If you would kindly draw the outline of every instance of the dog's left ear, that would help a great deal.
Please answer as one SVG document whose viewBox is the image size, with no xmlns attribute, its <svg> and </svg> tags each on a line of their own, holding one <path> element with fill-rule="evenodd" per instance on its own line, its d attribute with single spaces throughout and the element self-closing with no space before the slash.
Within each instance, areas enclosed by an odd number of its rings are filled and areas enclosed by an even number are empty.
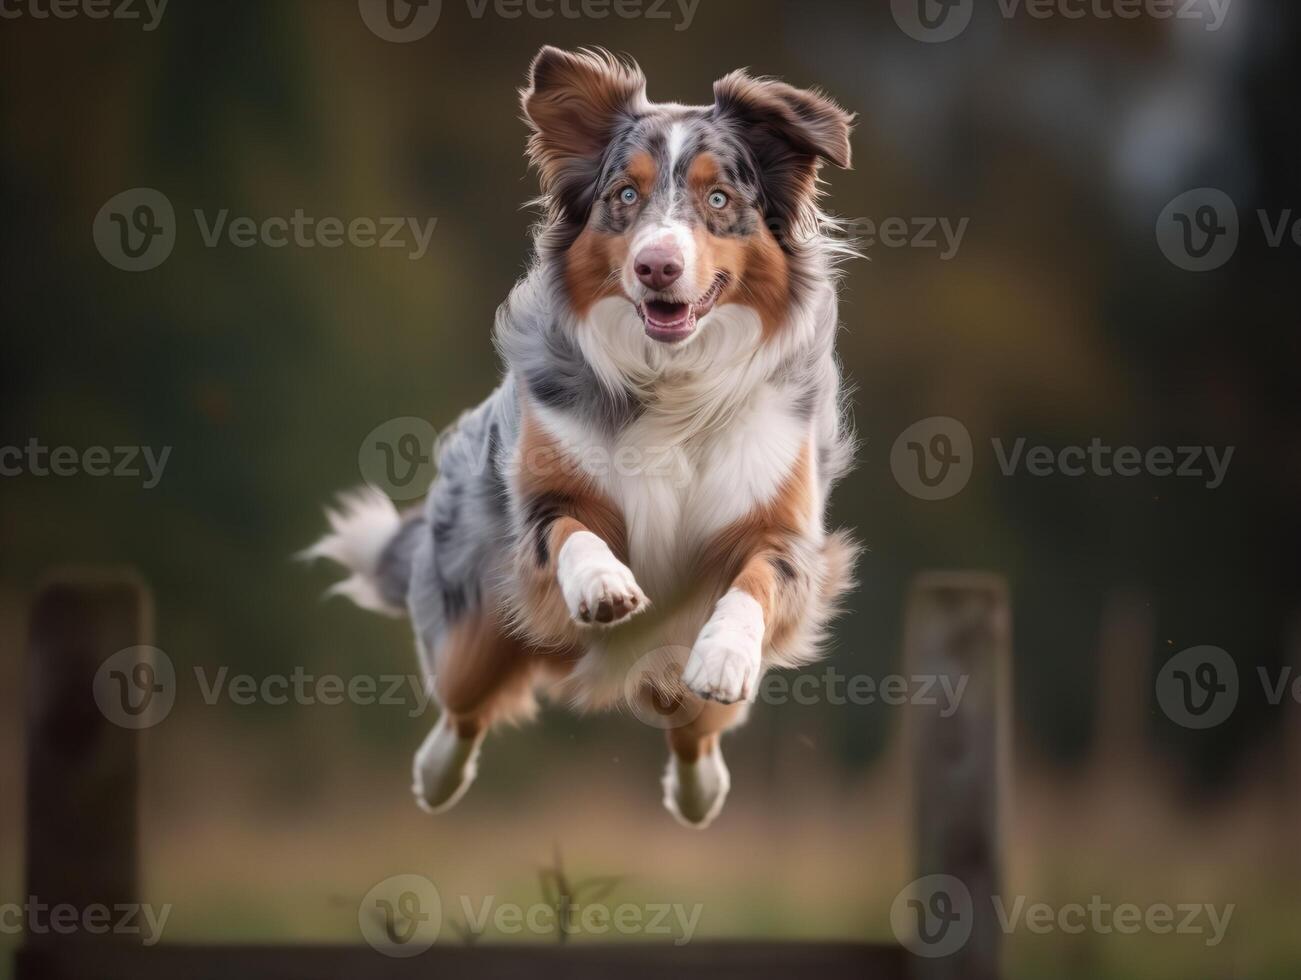
<svg viewBox="0 0 1301 980">
<path fill-rule="evenodd" d="M 745 70 L 737 70 L 717 81 L 714 86 L 715 107 L 720 116 L 733 119 L 741 126 L 744 137 L 765 157 L 775 154 L 791 154 L 807 157 L 809 164 L 824 158 L 844 169 L 851 166 L 850 136 L 855 117 L 817 90 L 799 89 L 778 80 L 751 77 Z"/>
<path fill-rule="evenodd" d="M 715 113 L 720 120 L 729 123 L 752 151 L 763 187 L 766 211 L 781 230 L 797 226 L 818 195 L 817 175 L 823 159 L 845 169 L 851 166 L 850 136 L 855 117 L 819 91 L 800 89 L 776 80 L 754 77 L 740 69 L 714 83 Z"/>
<path fill-rule="evenodd" d="M 644 75 L 636 65 L 621 62 L 607 52 L 596 49 L 569 52 L 544 45 L 530 67 L 527 87 L 521 90 L 521 106 L 530 131 L 527 150 L 531 162 L 538 169 L 542 191 L 567 208 L 585 212 L 590 203 L 603 152 L 621 125 L 635 116 L 646 104 Z"/>
</svg>

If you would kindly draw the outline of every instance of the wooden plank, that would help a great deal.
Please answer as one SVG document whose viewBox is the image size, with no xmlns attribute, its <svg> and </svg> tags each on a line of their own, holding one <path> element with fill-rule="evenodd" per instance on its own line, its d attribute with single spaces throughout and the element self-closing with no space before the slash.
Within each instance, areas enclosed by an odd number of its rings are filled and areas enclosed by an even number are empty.
<svg viewBox="0 0 1301 980">
<path fill-rule="evenodd" d="M 139 732 L 114 724 L 96 702 L 95 687 L 100 668 L 114 653 L 149 643 L 151 627 L 151 606 L 146 590 L 131 573 L 72 572 L 40 588 L 31 611 L 26 679 L 27 796 L 26 819 L 26 895 L 47 905 L 70 904 L 81 911 L 98 904 L 109 905 L 139 902 L 137 816 Z M 51 937 L 31 932 L 25 939 L 37 944 Z"/>
<path fill-rule="evenodd" d="M 901 936 L 918 955 L 913 975 L 928 980 L 993 980 L 1000 975 L 1003 938 L 993 899 L 1001 895 L 1003 858 L 1002 815 L 1007 811 L 1010 789 L 1010 611 L 1006 583 L 999 577 L 984 573 L 934 573 L 920 575 L 911 588 L 905 630 L 906 672 L 936 678 L 954 690 L 964 684 L 956 710 L 941 697 L 935 705 L 910 704 L 905 723 L 905 745 L 911 773 L 915 842 L 915 895 L 895 904 L 916 931 L 911 937 Z M 900 916 L 891 914 L 897 933 Z"/>
<path fill-rule="evenodd" d="M 905 980 L 908 958 L 901 948 L 860 944 L 694 943 L 681 947 L 654 945 L 531 946 L 523 945 L 436 946 L 417 957 L 397 960 L 363 946 L 206 946 L 164 945 L 148 948 L 101 941 L 93 944 L 44 945 L 18 951 L 16 980 L 346 980 L 412 980 L 419 977 L 458 980 L 665 980 L 670 977 L 706 980 L 760 980 L 766 978 L 816 977 L 820 980 Z"/>
</svg>

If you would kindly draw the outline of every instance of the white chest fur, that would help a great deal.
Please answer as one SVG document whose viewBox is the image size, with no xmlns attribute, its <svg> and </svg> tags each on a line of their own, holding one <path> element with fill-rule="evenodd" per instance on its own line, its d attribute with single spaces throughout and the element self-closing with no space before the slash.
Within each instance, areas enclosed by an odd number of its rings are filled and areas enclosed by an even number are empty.
<svg viewBox="0 0 1301 980">
<path fill-rule="evenodd" d="M 628 535 L 630 566 L 647 594 L 671 594 L 681 588 L 691 571 L 687 564 L 720 532 L 773 499 L 789 477 L 811 433 L 809 423 L 797 417 L 785 392 L 763 383 L 732 407 L 723 421 L 699 431 L 685 426 L 670 402 L 655 404 L 637 421 L 612 438 L 584 428 L 572 419 L 541 408 L 538 419 L 623 515 Z"/>
</svg>

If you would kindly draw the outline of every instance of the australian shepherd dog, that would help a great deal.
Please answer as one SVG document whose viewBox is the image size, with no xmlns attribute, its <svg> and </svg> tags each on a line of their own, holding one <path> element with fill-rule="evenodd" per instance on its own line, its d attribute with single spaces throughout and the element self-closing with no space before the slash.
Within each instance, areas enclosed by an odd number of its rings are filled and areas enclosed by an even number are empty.
<svg viewBox="0 0 1301 980">
<path fill-rule="evenodd" d="M 529 160 L 539 176 L 541 209 L 530 268 L 497 311 L 494 338 L 505 368 L 501 385 L 438 441 L 438 473 L 422 507 L 403 516 L 377 491 L 355 493 L 330 514 L 331 532 L 308 553 L 337 561 L 352 573 L 333 590 L 377 611 L 409 616 L 441 716 L 414 759 L 414 796 L 429 812 L 445 811 L 460 799 L 474 779 L 481 744 L 492 725 L 529 718 L 542 691 L 585 710 L 625 706 L 666 730 L 670 753 L 663 782 L 665 807 L 685 825 L 704 828 L 719 814 L 730 786 L 719 736 L 744 721 L 766 671 L 809 663 L 851 579 L 855 546 L 846 534 L 827 532 L 825 512 L 831 487 L 850 467 L 853 443 L 836 352 L 838 266 L 854 249 L 819 204 L 822 163 L 850 166 L 852 116 L 818 92 L 737 71 L 716 82 L 710 106 L 650 102 L 641 69 L 601 51 L 545 48 L 536 56 L 521 94 Z"/>
</svg>

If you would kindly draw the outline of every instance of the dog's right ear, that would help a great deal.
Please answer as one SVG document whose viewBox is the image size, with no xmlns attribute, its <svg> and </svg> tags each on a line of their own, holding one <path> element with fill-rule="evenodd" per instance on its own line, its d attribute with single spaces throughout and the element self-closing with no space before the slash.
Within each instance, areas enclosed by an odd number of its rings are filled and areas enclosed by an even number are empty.
<svg viewBox="0 0 1301 980">
<path fill-rule="evenodd" d="M 645 77 L 636 65 L 622 62 L 601 48 L 569 52 L 545 45 L 531 64 L 527 86 L 521 90 L 521 106 L 530 131 L 527 150 L 530 161 L 538 170 L 542 191 L 576 217 L 585 214 L 591 203 L 603 151 L 620 127 L 646 107 Z"/>
</svg>

